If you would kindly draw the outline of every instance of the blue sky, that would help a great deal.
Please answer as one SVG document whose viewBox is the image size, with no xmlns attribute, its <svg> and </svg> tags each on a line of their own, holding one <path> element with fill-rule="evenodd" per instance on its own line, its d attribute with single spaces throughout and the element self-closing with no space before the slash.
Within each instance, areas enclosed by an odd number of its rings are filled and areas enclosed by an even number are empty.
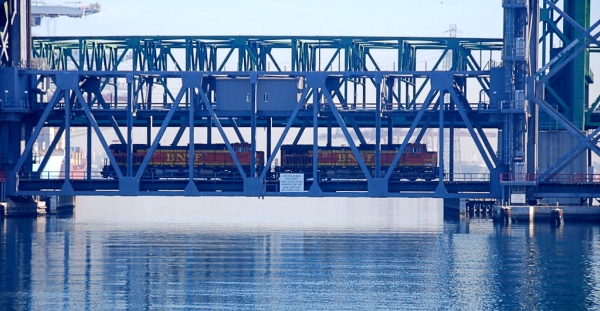
<svg viewBox="0 0 600 311">
<path fill-rule="evenodd" d="M 112 35 L 310 35 L 335 36 L 339 35 L 356 36 L 448 36 L 446 32 L 451 24 L 457 24 L 460 37 L 483 37 L 498 38 L 502 36 L 502 22 L 503 12 L 500 0 L 380 0 L 376 1 L 354 0 L 305 0 L 301 1 L 251 0 L 178 0 L 170 1 L 148 0 L 97 0 L 103 8 L 99 14 L 80 19 L 66 18 L 56 19 L 48 25 L 34 28 L 34 33 L 41 35 L 55 34 L 59 36 Z M 48 0 L 48 3 L 61 3 Z"/>
</svg>

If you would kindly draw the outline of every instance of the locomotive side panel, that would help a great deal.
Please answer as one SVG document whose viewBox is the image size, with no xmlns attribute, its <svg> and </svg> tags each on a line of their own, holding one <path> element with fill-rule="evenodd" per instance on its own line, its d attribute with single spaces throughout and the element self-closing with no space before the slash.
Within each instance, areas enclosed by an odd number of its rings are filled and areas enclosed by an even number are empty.
<svg viewBox="0 0 600 311">
<path fill-rule="evenodd" d="M 358 168 L 358 162 L 352 150 L 348 149 L 326 149 L 322 148 L 324 149 L 319 149 L 318 157 L 319 167 L 322 168 Z"/>
<path fill-rule="evenodd" d="M 179 146 L 173 147 L 160 147 L 153 154 L 146 169 L 145 175 L 151 175 L 154 177 L 186 177 L 187 175 L 190 157 L 188 147 Z M 194 167 L 201 175 L 224 171 L 239 172 L 232 157 L 225 145 L 214 145 L 210 146 L 202 145 L 196 145 L 194 151 Z M 249 144 L 232 144 L 235 154 L 245 171 L 250 171 L 249 167 L 251 160 L 251 149 Z M 111 151 L 114 156 L 117 163 L 122 172 L 126 171 L 127 162 L 126 145 L 111 145 Z M 136 173 L 149 150 L 148 146 L 135 145 L 133 157 L 133 169 Z M 103 169 L 103 178 L 116 177 L 115 171 L 107 161 Z M 256 152 L 256 159 L 257 169 L 262 169 L 264 165 L 264 152 Z"/>
<path fill-rule="evenodd" d="M 394 169 L 393 178 L 415 180 L 419 178 L 427 180 L 437 179 L 437 152 L 428 152 L 425 144 L 408 144 Z M 318 155 L 318 171 L 325 174 L 324 177 L 331 178 L 360 178 L 364 175 L 352 150 L 348 147 L 320 147 Z M 281 170 L 289 172 L 302 172 L 308 175 L 312 174 L 312 153 L 313 147 L 309 145 L 297 145 L 295 146 L 282 146 L 281 153 Z M 398 151 L 400 145 L 382 146 L 381 155 L 381 169 L 384 173 L 390 166 Z M 359 146 L 360 156 L 372 174 L 376 162 L 374 146 Z"/>
</svg>

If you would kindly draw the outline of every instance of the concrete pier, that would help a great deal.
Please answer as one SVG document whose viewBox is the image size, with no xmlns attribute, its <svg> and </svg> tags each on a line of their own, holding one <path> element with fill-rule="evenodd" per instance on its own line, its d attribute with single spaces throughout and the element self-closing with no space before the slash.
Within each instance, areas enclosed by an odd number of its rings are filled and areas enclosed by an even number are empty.
<svg viewBox="0 0 600 311">
<path fill-rule="evenodd" d="M 443 210 L 444 218 L 450 220 L 458 219 L 466 216 L 466 209 L 465 204 L 466 200 L 462 199 L 443 199 Z"/>
<path fill-rule="evenodd" d="M 72 213 L 76 205 L 76 196 L 51 196 L 45 198 L 46 206 L 47 213 L 52 215 L 55 214 L 68 213 Z"/>
<path fill-rule="evenodd" d="M 444 215 L 449 218 L 460 217 L 472 217 L 484 215 L 485 217 L 489 216 L 498 221 L 510 221 L 515 220 L 519 222 L 529 221 L 530 222 L 548 222 L 552 221 L 562 223 L 562 221 L 587 221 L 600 222 L 600 206 L 564 205 L 497 205 L 493 200 L 471 199 L 444 199 Z"/>
<path fill-rule="evenodd" d="M 469 217 L 474 215 L 472 214 L 481 215 L 488 213 L 491 214 L 493 206 L 495 205 L 496 201 L 492 199 L 468 199 L 462 198 L 460 199 L 444 199 L 443 203 L 444 211 L 444 215 L 452 217 L 454 216 L 463 217 Z"/>
<path fill-rule="evenodd" d="M 12 200 L 7 200 L 7 202 L 0 202 L 0 217 L 35 217 L 48 214 L 54 215 L 57 214 L 72 214 L 76 205 L 76 196 L 50 196 L 52 197 L 37 198 L 25 197 Z"/>
<path fill-rule="evenodd" d="M 600 221 L 600 206 L 588 206 L 566 205 L 557 206 L 548 205 L 546 206 L 509 206 L 512 212 L 512 218 L 518 221 L 528 221 L 532 222 L 539 221 L 550 221 L 552 218 L 552 211 L 558 208 L 562 211 L 564 221 Z"/>
<path fill-rule="evenodd" d="M 3 210 L 3 215 L 7 217 L 36 217 L 39 215 L 46 215 L 46 205 L 44 201 L 30 200 L 13 200 L 15 201 L 9 199 L 7 202 L 0 203 L 4 207 L 0 209 Z"/>
</svg>

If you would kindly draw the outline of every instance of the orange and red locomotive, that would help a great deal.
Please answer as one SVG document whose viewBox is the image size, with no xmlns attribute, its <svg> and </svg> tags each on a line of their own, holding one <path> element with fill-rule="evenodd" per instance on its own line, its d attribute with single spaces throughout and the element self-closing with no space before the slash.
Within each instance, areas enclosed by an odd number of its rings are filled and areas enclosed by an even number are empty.
<svg viewBox="0 0 600 311">
<path fill-rule="evenodd" d="M 237 166 L 225 144 L 195 144 L 194 149 L 194 176 L 206 178 L 224 176 L 223 172 L 231 176 L 239 175 Z M 142 177 L 167 178 L 188 178 L 189 159 L 190 155 L 188 146 L 158 146 L 150 159 Z M 251 156 L 251 146 L 247 143 L 235 143 L 231 145 L 238 160 L 246 173 L 250 172 Z M 109 147 L 122 173 L 127 171 L 127 144 L 113 144 Z M 133 144 L 133 172 L 136 173 L 148 153 L 150 146 L 143 144 Z M 107 160 L 102 171 L 102 176 L 106 178 L 116 178 L 117 174 Z M 264 166 L 264 152 L 256 151 L 256 168 L 259 172 Z"/>
<path fill-rule="evenodd" d="M 412 143 L 407 145 L 392 173 L 392 179 L 403 179 L 414 180 L 419 179 L 430 180 L 437 179 L 439 174 L 437 152 L 427 151 L 427 146 L 423 144 Z M 318 147 L 318 171 L 322 178 L 334 179 L 339 178 L 364 178 L 364 174 L 360 167 L 356 158 L 350 147 L 339 147 Z M 281 147 L 281 165 L 278 172 L 297 172 L 312 175 L 313 145 L 288 145 Z M 382 176 L 388 170 L 400 147 L 398 144 L 381 145 L 381 164 Z M 362 145 L 357 147 L 361 157 L 373 176 L 375 165 L 375 145 Z"/>
</svg>

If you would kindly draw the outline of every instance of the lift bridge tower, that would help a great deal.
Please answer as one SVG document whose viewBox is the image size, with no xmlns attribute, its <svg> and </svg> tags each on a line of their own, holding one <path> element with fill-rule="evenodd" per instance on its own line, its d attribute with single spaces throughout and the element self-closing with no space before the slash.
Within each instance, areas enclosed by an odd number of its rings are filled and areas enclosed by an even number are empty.
<svg viewBox="0 0 600 311">
<path fill-rule="evenodd" d="M 492 104 L 499 105 L 500 116 L 503 120 L 503 126 L 499 143 L 500 160 L 504 167 L 501 171 L 508 172 L 511 181 L 515 180 L 526 182 L 527 165 L 532 170 L 535 166 L 535 156 L 531 159 L 526 158 L 526 149 L 527 137 L 535 142 L 535 137 L 528 137 L 526 129 L 528 122 L 535 122 L 535 120 L 527 118 L 529 108 L 526 104 L 525 95 L 527 85 L 526 80 L 530 64 L 535 70 L 537 44 L 533 43 L 537 37 L 537 33 L 532 33 L 537 27 L 536 18 L 537 0 L 503 0 L 504 14 L 504 43 L 501 66 L 491 71 L 497 75 L 491 80 L 504 82 L 502 86 L 493 90 L 490 95 Z M 536 151 L 532 149 L 530 154 L 534 155 Z M 518 191 L 523 189 L 513 189 L 509 191 Z"/>
<path fill-rule="evenodd" d="M 590 52 L 598 50 L 589 46 L 598 45 L 597 35 L 592 35 L 599 22 L 590 27 L 590 0 L 503 0 L 504 16 L 504 41 L 502 65 L 491 71 L 492 80 L 504 81 L 504 88 L 496 87 L 490 96 L 492 102 L 498 103 L 504 124 L 502 129 L 499 150 L 505 171 L 505 199 L 510 200 L 511 195 L 517 194 L 522 198 L 527 197 L 528 201 L 535 201 L 533 190 L 538 183 L 550 179 L 557 174 L 586 176 L 593 173 L 591 166 L 592 152 L 598 154 L 596 131 L 590 132 L 598 127 L 594 113 L 598 100 L 592 103 L 589 97 L 593 74 L 590 69 Z M 581 203 L 572 199 L 561 203 Z"/>
</svg>

